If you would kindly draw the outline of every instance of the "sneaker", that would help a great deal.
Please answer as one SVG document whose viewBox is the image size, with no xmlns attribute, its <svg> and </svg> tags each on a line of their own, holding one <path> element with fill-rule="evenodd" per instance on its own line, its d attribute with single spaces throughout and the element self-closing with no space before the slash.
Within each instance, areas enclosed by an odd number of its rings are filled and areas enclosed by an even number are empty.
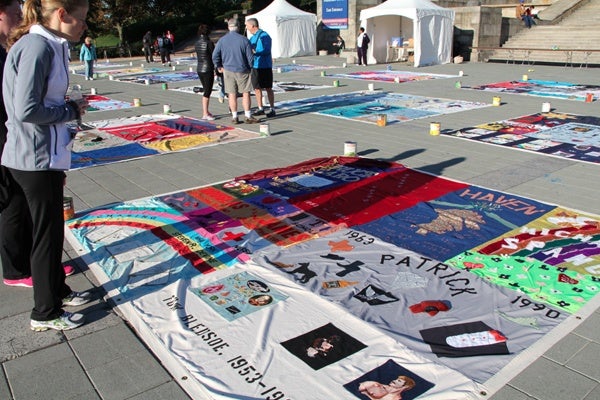
<svg viewBox="0 0 600 400">
<path fill-rule="evenodd" d="M 95 79 L 92 77 L 90 77 L 89 80 L 92 81 Z"/>
<path fill-rule="evenodd" d="M 265 115 L 264 109 L 260 109 L 256 110 L 253 114 L 254 115 Z"/>
<path fill-rule="evenodd" d="M 65 276 L 69 276 L 72 275 L 75 271 L 74 267 L 73 267 L 70 265 L 64 265 L 63 267 L 65 275 Z"/>
<path fill-rule="evenodd" d="M 47 321 L 30 320 L 30 329 L 38 332 L 45 331 L 49 329 L 62 330 L 68 330 L 76 328 L 84 324 L 85 318 L 83 314 L 66 312 L 65 310 L 61 316 L 55 319 Z"/>
<path fill-rule="evenodd" d="M 237 118 L 232 118 L 232 119 L 231 123 L 235 125 L 240 124 L 241 124 L 240 120 Z"/>
<path fill-rule="evenodd" d="M 202 120 L 209 121 L 214 121 L 215 119 L 215 117 L 213 115 L 209 114 L 209 115 L 204 116 L 200 119 Z"/>
<path fill-rule="evenodd" d="M 3 283 L 8 286 L 33 288 L 33 284 L 32 277 L 27 277 L 29 278 L 15 279 L 16 280 L 8 279 L 3 279 Z"/>
<path fill-rule="evenodd" d="M 63 306 L 79 306 L 88 303 L 91 299 L 91 292 L 78 292 L 72 291 L 67 297 L 63 298 L 62 302 Z"/>
<path fill-rule="evenodd" d="M 265 116 L 271 118 L 276 116 L 276 113 L 274 109 L 271 109 L 268 113 L 264 114 L 267 115 Z"/>
<path fill-rule="evenodd" d="M 261 122 L 259 120 L 252 117 L 248 117 L 245 119 L 245 123 L 249 124 L 253 124 Z"/>
</svg>

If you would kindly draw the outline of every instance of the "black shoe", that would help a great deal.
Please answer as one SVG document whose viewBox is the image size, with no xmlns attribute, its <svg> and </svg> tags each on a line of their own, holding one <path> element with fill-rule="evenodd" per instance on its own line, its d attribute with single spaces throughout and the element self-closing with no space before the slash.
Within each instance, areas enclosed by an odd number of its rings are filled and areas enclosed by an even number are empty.
<svg viewBox="0 0 600 400">
<path fill-rule="evenodd" d="M 249 124 L 253 124 L 258 123 L 261 121 L 252 117 L 249 117 L 245 119 L 245 123 Z"/>
<path fill-rule="evenodd" d="M 264 114 L 267 115 L 265 116 L 271 118 L 276 116 L 276 114 L 275 110 L 271 109 L 268 113 Z"/>
<path fill-rule="evenodd" d="M 265 115 L 265 113 L 263 109 L 259 109 L 252 114 L 254 115 Z"/>
<path fill-rule="evenodd" d="M 232 118 L 232 124 L 236 125 L 241 124 L 241 121 L 236 117 L 237 118 Z"/>
</svg>

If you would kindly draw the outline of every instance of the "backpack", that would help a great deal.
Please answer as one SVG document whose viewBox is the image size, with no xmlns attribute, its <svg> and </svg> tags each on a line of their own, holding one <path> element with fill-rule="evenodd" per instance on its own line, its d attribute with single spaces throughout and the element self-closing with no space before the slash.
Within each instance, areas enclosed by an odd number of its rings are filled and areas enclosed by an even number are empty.
<svg viewBox="0 0 600 400">
<path fill-rule="evenodd" d="M 370 39 L 368 35 L 365 32 L 363 39 L 363 45 L 369 44 L 370 43 Z"/>
<path fill-rule="evenodd" d="M 163 39 L 162 47 L 163 45 L 165 48 L 169 48 L 171 44 L 171 42 L 169 38 L 165 36 Z"/>
</svg>

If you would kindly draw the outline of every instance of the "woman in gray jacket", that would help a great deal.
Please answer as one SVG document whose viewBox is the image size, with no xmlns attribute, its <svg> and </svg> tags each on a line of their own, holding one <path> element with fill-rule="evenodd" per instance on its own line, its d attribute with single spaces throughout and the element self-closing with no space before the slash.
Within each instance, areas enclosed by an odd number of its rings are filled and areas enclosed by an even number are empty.
<svg viewBox="0 0 600 400">
<path fill-rule="evenodd" d="M 72 133 L 67 129 L 66 122 L 79 119 L 88 105 L 84 100 L 66 101 L 65 97 L 69 83 L 68 68 L 68 41 L 78 42 L 87 27 L 85 20 L 88 9 L 88 0 L 26 0 L 23 6 L 23 21 L 8 39 L 9 50 L 4 70 L 3 97 L 8 118 L 6 125 L 8 130 L 7 139 L 2 155 L 2 163 L 8 170 L 12 178 L 11 199 L 5 211 L 14 217 L 4 222 L 28 227 L 31 240 L 22 242 L 23 249 L 30 251 L 31 274 L 33 282 L 34 302 L 30 324 L 31 330 L 40 331 L 49 329 L 64 330 L 76 328 L 84 323 L 84 315 L 64 311 L 63 306 L 83 305 L 90 300 L 90 293 L 73 292 L 66 284 L 61 259 L 64 236 L 63 199 L 64 171 L 70 169 Z"/>
</svg>

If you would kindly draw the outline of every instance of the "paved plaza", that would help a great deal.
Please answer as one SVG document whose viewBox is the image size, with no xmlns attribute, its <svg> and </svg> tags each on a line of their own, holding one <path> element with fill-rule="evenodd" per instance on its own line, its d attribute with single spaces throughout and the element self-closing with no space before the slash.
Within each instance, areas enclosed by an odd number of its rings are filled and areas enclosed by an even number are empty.
<svg viewBox="0 0 600 400">
<path fill-rule="evenodd" d="M 544 101 L 557 111 L 592 116 L 600 116 L 600 101 L 584 102 L 501 93 L 501 105 L 414 120 L 382 127 L 350 120 L 278 109 L 276 117 L 268 119 L 271 136 L 257 140 L 242 141 L 70 171 L 67 175 L 66 195 L 74 197 L 75 212 L 105 205 L 211 184 L 263 169 L 282 167 L 310 159 L 343 154 L 345 141 L 356 142 L 359 156 L 397 162 L 421 171 L 595 214 L 600 214 L 600 165 L 448 137 L 430 135 L 430 122 L 439 122 L 442 130 L 451 130 L 540 112 Z M 76 267 L 76 273 L 67 279 L 74 290 L 92 290 L 96 301 L 81 308 L 88 321 L 82 328 L 65 332 L 51 331 L 36 333 L 29 330 L 29 315 L 32 304 L 31 289 L 0 286 L 0 399 L 32 400 L 37 399 L 189 399 L 185 391 L 187 376 L 171 376 L 110 302 L 105 301 L 106 292 L 73 248 L 65 242 L 63 261 Z M 529 358 L 507 368 L 489 382 L 492 400 L 600 400 L 600 314 L 599 301 L 597 297 L 529 350 Z M 276 101 L 293 100 L 327 94 L 365 90 L 373 82 L 375 90 L 441 98 L 492 103 L 493 93 L 456 88 L 457 80 L 464 86 L 521 79 L 524 74 L 533 79 L 600 85 L 600 70 L 591 68 L 485 63 L 450 64 L 419 68 L 399 63 L 389 64 L 393 70 L 456 75 L 456 78 L 394 83 L 341 79 L 336 87 L 328 74 L 364 70 L 384 70 L 387 65 L 341 67 L 344 59 L 331 56 L 316 56 L 279 61 L 275 64 L 308 64 L 340 67 L 324 70 L 311 70 L 274 73 L 274 80 L 331 86 L 325 89 L 292 91 L 276 94 Z M 72 82 L 81 84 L 85 94 L 93 87 L 100 94 L 124 101 L 141 100 L 142 107 L 88 113 L 83 121 L 162 113 L 166 103 L 174 114 L 201 118 L 201 96 L 163 89 L 160 84 L 142 85 L 101 78 L 86 82 L 81 75 L 72 74 Z M 232 121 L 225 104 L 212 97 L 210 107 L 220 123 L 227 125 Z M 259 124 L 237 126 L 258 133 Z M 190 86 L 191 82 L 176 82 L 168 86 Z"/>
</svg>

